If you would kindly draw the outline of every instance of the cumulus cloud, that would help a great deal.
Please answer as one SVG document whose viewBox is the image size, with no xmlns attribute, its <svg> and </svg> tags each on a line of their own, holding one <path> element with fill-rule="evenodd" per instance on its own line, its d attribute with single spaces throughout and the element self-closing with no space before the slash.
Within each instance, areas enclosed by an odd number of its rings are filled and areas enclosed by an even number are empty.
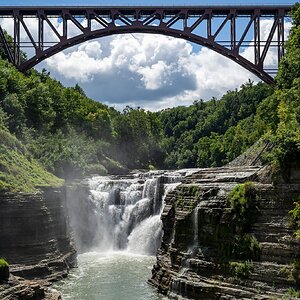
<svg viewBox="0 0 300 300">
<path fill-rule="evenodd" d="M 203 47 L 197 48 L 185 40 L 160 35 L 140 34 L 127 34 L 107 37 L 86 42 L 59 53 L 49 58 L 38 66 L 40 70 L 43 66 L 50 71 L 51 75 L 70 87 L 79 83 L 90 97 L 121 109 L 126 105 L 141 106 L 151 110 L 156 110 L 173 106 L 190 104 L 195 100 L 202 99 L 206 100 L 214 96 L 219 97 L 228 90 L 237 88 L 249 79 L 259 81 L 254 75 L 230 60 L 215 52 Z M 265 39 L 272 25 L 271 20 L 261 20 L 262 29 L 261 34 Z M 266 58 L 266 64 L 273 66 L 276 62 L 275 47 Z M 243 52 L 243 56 L 251 60 L 253 59 L 253 48 L 249 47 Z M 73 26 L 69 26 L 69 36 L 76 35 L 78 29 Z M 62 24 L 55 18 L 52 23 L 60 32 Z M 29 20 L 27 24 L 35 34 L 36 26 Z M 56 39 L 52 32 L 48 32 L 48 39 Z M 12 24 L 5 24 L 9 32 L 12 28 Z M 290 26 L 285 26 L 287 30 Z"/>
<path fill-rule="evenodd" d="M 144 107 L 155 110 L 170 106 L 187 105 L 200 98 L 208 99 L 214 96 L 219 96 L 230 89 L 234 89 L 249 79 L 258 80 L 250 73 L 230 60 L 206 48 L 201 48 L 197 51 L 193 51 L 192 45 L 184 40 L 158 35 L 136 34 L 134 35 L 120 35 L 87 42 L 74 49 L 59 53 L 45 61 L 46 66 L 51 72 L 54 77 L 58 77 L 68 85 L 73 85 L 77 82 L 86 90 L 88 95 L 95 99 L 103 101 L 119 108 L 127 104 Z"/>
</svg>

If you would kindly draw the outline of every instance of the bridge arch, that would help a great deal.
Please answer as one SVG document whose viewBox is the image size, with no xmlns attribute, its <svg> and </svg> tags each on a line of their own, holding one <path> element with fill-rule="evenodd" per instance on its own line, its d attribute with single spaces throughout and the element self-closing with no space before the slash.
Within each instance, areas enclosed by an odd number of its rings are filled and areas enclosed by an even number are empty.
<svg viewBox="0 0 300 300">
<path fill-rule="evenodd" d="M 0 37 L 1 45 L 5 50 L 10 61 L 18 67 L 21 71 L 25 71 L 51 56 L 68 48 L 89 40 L 117 34 L 138 33 L 160 34 L 183 39 L 208 48 L 232 60 L 254 74 L 267 83 L 272 84 L 274 80 L 272 76 L 264 66 L 266 56 L 271 47 L 276 47 L 278 64 L 284 53 L 284 44 L 285 40 L 284 29 L 284 19 L 291 8 L 283 6 L 273 7 L 274 6 L 256 7 L 247 6 L 247 7 L 135 7 L 110 8 L 106 7 L 58 8 L 34 8 L 30 7 L 20 8 L 0 8 L 0 16 L 12 17 L 14 21 L 13 45 L 9 44 L 3 30 L 0 25 Z M 35 51 L 34 55 L 25 62 L 20 62 L 20 50 L 22 43 L 20 36 L 21 28 L 26 33 L 28 42 Z M 261 38 L 261 22 L 262 17 L 270 17 L 274 20 L 266 41 Z M 45 41 L 45 23 L 58 38 L 58 42 L 48 47 Z M 34 38 L 24 19 L 32 17 L 38 21 L 38 37 Z M 241 55 L 241 48 L 246 45 L 254 47 L 254 61 L 250 61 Z M 240 38 L 238 40 L 236 23 L 238 17 L 248 17 L 249 19 L 244 25 Z M 62 35 L 49 20 L 49 16 L 55 16 L 62 19 Z M 231 29 L 227 41 L 218 41 L 218 37 L 228 23 Z M 70 22 L 78 28 L 80 33 L 72 37 L 68 37 L 68 26 Z M 212 23 L 215 18 L 222 18 L 222 22 L 213 30 Z M 202 24 L 206 22 L 206 31 L 200 34 L 196 29 Z M 91 21 L 97 22 L 102 28 L 94 30 Z M 250 32 L 253 36 L 251 41 L 245 41 Z M 84 26 L 79 20 L 84 20 L 87 26 Z M 188 24 L 191 17 L 193 22 Z"/>
</svg>

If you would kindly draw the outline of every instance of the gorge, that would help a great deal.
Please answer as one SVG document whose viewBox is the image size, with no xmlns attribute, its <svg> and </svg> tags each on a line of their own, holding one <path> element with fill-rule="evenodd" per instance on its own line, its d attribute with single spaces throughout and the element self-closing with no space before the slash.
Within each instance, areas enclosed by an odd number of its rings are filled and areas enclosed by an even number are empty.
<svg viewBox="0 0 300 300">
<path fill-rule="evenodd" d="M 43 195 L 30 196 L 30 201 L 35 201 L 36 205 L 28 207 L 25 196 L 17 198 L 19 215 L 8 209 L 11 199 L 8 195 L 2 196 L 1 209 L 1 218 L 8 225 L 15 224 L 18 229 L 14 236 L 23 248 L 18 250 L 15 240 L 1 245 L 1 253 L 5 253 L 10 261 L 14 262 L 11 268 L 12 274 L 33 280 L 35 288 L 40 281 L 41 295 L 62 293 L 64 299 L 82 300 L 91 298 L 118 299 L 126 294 L 127 299 L 164 299 L 163 295 L 176 299 L 180 297 L 188 299 L 277 299 L 285 297 L 292 288 L 296 290 L 299 285 L 299 263 L 300 243 L 293 236 L 293 231 L 289 224 L 289 212 L 293 207 L 293 200 L 300 194 L 299 170 L 293 170 L 289 184 L 283 182 L 283 178 L 271 179 L 268 168 L 260 166 L 233 166 L 193 170 L 140 172 L 128 175 L 92 177 L 69 186 L 64 190 L 45 190 Z M 228 198 L 232 189 L 250 182 L 255 186 L 255 205 L 257 209 L 255 218 L 247 229 L 237 228 L 238 216 L 232 215 Z M 70 277 L 57 284 L 50 290 L 41 282 L 41 277 L 50 282 L 66 277 L 69 267 L 75 266 L 74 249 L 69 238 L 68 221 L 72 229 L 78 255 L 79 267 L 70 272 Z M 9 297 L 12 293 L 21 299 L 28 297 L 28 287 L 25 292 L 20 286 L 0 290 L 3 299 L 14 299 Z M 29 228 L 35 228 L 34 240 L 26 238 Z M 146 283 L 147 279 L 159 291 L 160 295 Z M 246 236 L 250 237 L 250 243 L 242 239 Z M 54 236 L 44 233 L 50 229 Z M 157 261 L 153 258 L 158 248 Z M 258 254 L 252 257 L 253 248 Z M 235 241 L 240 247 L 230 245 Z M 6 233 L 2 229 L 1 236 Z M 153 264 L 152 277 L 150 271 Z M 62 197 L 65 192 L 66 200 Z"/>
<path fill-rule="evenodd" d="M 0 300 L 89 300 L 221 299 L 300 299 L 300 271 L 300 3 L 291 9 L 292 22 L 290 33 L 274 85 L 249 81 L 218 99 L 213 96 L 208 102 L 198 98 L 189 106 L 179 106 L 155 112 L 138 107 L 126 106 L 123 111 L 90 99 L 79 85 L 66 88 L 46 71 L 29 70 L 23 74 L 10 63 L 2 45 L 0 54 Z M 2 30 L 0 35 L 12 42 L 15 37 Z M 235 25 L 229 14 L 221 27 L 228 21 Z M 65 28 L 71 14 L 65 18 Z M 273 23 L 273 35 L 278 24 Z M 40 26 L 45 20 L 40 16 Z"/>
</svg>

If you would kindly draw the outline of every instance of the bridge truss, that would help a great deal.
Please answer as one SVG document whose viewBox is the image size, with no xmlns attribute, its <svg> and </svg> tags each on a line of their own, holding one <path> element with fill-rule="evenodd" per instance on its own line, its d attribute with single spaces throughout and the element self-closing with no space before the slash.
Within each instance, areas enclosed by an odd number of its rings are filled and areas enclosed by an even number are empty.
<svg viewBox="0 0 300 300">
<path fill-rule="evenodd" d="M 286 37 L 284 25 L 290 6 L 270 6 L 254 7 L 250 6 L 206 7 L 154 7 L 148 6 L 146 7 L 11 7 L 0 7 L 0 45 L 5 51 L 7 58 L 21 71 L 27 70 L 47 58 L 70 47 L 89 40 L 116 34 L 135 33 L 142 33 L 161 34 L 184 39 L 199 45 L 207 47 L 229 58 L 253 73 L 267 83 L 273 83 L 280 59 L 284 54 L 284 45 Z M 21 60 L 21 49 L 29 55 L 27 60 Z M 261 26 L 265 20 L 269 22 L 269 26 Z M 12 39 L 5 33 L 7 32 L 11 35 Z"/>
</svg>

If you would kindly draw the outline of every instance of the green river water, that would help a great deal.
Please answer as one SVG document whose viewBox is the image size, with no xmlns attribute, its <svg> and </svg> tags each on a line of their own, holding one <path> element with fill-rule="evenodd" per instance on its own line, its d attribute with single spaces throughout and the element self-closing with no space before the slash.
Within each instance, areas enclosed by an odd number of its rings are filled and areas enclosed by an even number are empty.
<svg viewBox="0 0 300 300">
<path fill-rule="evenodd" d="M 151 271 L 152 267 L 155 262 L 155 257 L 149 256 L 132 254 L 125 252 L 115 252 L 105 253 L 90 252 L 78 256 L 78 268 L 71 270 L 69 277 L 58 283 L 53 287 L 63 294 L 63 300 L 151 300 L 161 300 L 166 298 L 158 294 L 154 288 L 147 283 L 147 279 L 151 277 Z"/>
</svg>

